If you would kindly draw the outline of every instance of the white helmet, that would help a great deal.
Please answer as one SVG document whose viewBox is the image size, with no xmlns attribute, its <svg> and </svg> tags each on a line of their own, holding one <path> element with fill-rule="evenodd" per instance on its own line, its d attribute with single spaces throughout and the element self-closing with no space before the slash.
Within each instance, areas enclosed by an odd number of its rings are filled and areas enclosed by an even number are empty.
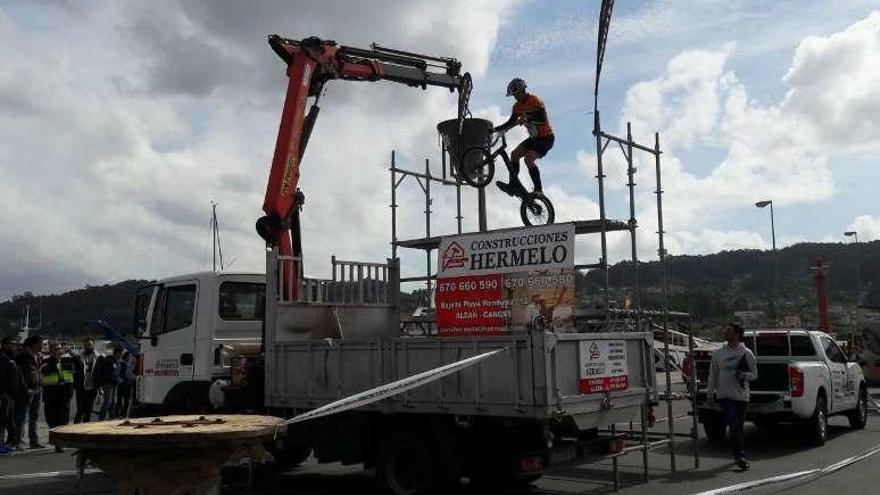
<svg viewBox="0 0 880 495">
<path fill-rule="evenodd" d="M 515 78 L 510 81 L 507 87 L 507 96 L 513 95 L 526 89 L 526 83 L 523 79 L 519 78 Z"/>
</svg>

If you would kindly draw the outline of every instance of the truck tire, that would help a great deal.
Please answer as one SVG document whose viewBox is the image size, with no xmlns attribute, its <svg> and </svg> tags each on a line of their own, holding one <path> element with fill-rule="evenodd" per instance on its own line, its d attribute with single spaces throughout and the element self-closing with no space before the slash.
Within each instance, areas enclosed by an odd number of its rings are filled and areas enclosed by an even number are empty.
<svg viewBox="0 0 880 495">
<path fill-rule="evenodd" d="M 805 437 L 809 445 L 818 447 L 824 445 L 827 439 L 827 434 L 828 422 L 826 401 L 824 395 L 817 395 L 815 410 L 813 414 L 806 424 L 806 433 Z"/>
<path fill-rule="evenodd" d="M 726 434 L 727 426 L 720 414 L 710 414 L 703 421 L 703 426 L 706 437 L 713 442 L 720 442 L 724 440 Z"/>
<path fill-rule="evenodd" d="M 859 391 L 857 404 L 855 409 L 848 413 L 849 424 L 852 429 L 857 430 L 864 429 L 867 422 L 868 407 L 867 396 L 867 390 L 865 386 L 861 386 Z"/>
<path fill-rule="evenodd" d="M 391 434 L 381 445 L 379 449 L 376 473 L 381 487 L 388 493 L 395 495 L 423 495 L 432 493 L 440 485 L 442 468 L 432 455 L 425 441 L 417 435 L 404 431 L 398 431 Z"/>
</svg>

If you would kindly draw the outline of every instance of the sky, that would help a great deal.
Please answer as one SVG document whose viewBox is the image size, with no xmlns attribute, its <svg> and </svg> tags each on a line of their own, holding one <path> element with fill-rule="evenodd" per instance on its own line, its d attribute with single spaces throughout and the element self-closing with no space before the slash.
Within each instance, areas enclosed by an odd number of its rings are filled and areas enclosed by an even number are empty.
<svg viewBox="0 0 880 495">
<path fill-rule="evenodd" d="M 132 278 L 153 279 L 211 268 L 210 202 L 216 200 L 225 262 L 232 271 L 263 271 L 266 252 L 252 225 L 259 218 L 286 85 L 285 67 L 265 42 L 269 33 L 295 38 L 315 36 L 366 49 L 372 43 L 461 60 L 476 82 L 470 105 L 475 115 L 501 122 L 513 103 L 503 92 L 511 77 L 522 77 L 546 103 L 557 138 L 555 147 L 540 163 L 547 195 L 556 203 L 558 221 L 597 218 L 596 149 L 591 133 L 598 1 L 483 0 L 294 1 L 6 1 L 0 2 L 0 282 L 0 301 L 22 292 L 49 293 Z M 754 208 L 755 201 L 773 199 L 778 246 L 807 241 L 843 242 L 843 231 L 858 230 L 860 242 L 880 238 L 880 207 L 875 200 L 880 170 L 874 163 L 880 144 L 880 12 L 875 1 L 824 1 L 650 0 L 616 2 L 598 98 L 604 131 L 623 136 L 630 121 L 636 141 L 652 146 L 659 132 L 667 252 L 673 255 L 703 254 L 738 248 L 770 248 L 770 211 Z M 379 262 L 390 256 L 390 155 L 395 149 L 399 167 L 441 173 L 436 123 L 455 115 L 455 96 L 439 88 L 415 89 L 388 82 L 360 83 L 337 81 L 328 83 L 320 117 L 304 158 L 300 184 L 306 196 L 302 222 L 307 275 L 328 276 L 331 257 Z M 657 210 L 653 156 L 635 155 L 640 258 L 657 258 Z M 611 145 L 606 151 L 608 217 L 625 219 L 629 216 L 623 155 Z M 424 198 L 418 184 L 410 179 L 400 185 L 400 238 L 424 236 Z M 431 234 L 455 232 L 455 188 L 434 186 Z M 518 204 L 489 188 L 489 228 L 518 226 Z M 476 230 L 476 194 L 470 189 L 463 191 L 464 229 Z M 425 256 L 416 252 L 400 252 L 405 275 L 421 275 Z M 600 258 L 596 237 L 578 240 L 577 256 L 587 263 Z M 609 236 L 609 260 L 628 258 L 629 238 Z M 514 144 L 524 135 L 517 129 L 509 135 Z"/>
</svg>

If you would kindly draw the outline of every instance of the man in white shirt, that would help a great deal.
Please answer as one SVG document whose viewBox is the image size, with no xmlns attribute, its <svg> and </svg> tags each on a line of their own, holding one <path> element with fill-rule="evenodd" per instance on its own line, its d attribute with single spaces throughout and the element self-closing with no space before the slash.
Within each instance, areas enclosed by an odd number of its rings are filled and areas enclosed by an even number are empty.
<svg viewBox="0 0 880 495">
<path fill-rule="evenodd" d="M 758 378 L 755 356 L 741 341 L 744 334 L 743 327 L 731 322 L 725 330 L 725 338 L 727 342 L 713 353 L 707 387 L 708 400 L 717 400 L 721 406 L 733 446 L 735 463 L 743 470 L 747 470 L 751 467 L 746 459 L 744 446 L 743 427 L 749 396 L 749 382 Z"/>
</svg>

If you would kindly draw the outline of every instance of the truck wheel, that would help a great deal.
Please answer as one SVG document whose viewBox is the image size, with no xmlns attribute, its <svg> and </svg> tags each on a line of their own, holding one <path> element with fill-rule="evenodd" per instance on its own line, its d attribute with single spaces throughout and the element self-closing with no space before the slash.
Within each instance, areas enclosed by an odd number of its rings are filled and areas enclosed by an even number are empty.
<svg viewBox="0 0 880 495">
<path fill-rule="evenodd" d="M 824 445 L 827 439 L 827 430 L 828 424 L 826 400 L 821 394 L 817 398 L 814 413 L 806 425 L 806 438 L 811 446 L 820 446 Z"/>
<path fill-rule="evenodd" d="M 726 434 L 727 426 L 722 417 L 718 414 L 713 414 L 704 419 L 703 426 L 706 437 L 711 441 L 716 442 L 720 442 L 724 440 Z"/>
<path fill-rule="evenodd" d="M 855 409 L 848 413 L 849 423 L 851 428 L 857 430 L 865 428 L 867 421 L 867 413 L 868 415 L 867 406 L 868 406 L 867 399 L 867 390 L 863 385 L 860 389 L 858 396 L 858 401 Z"/>
<path fill-rule="evenodd" d="M 424 440 L 412 433 L 399 431 L 394 433 L 381 444 L 377 465 L 377 475 L 381 486 L 388 492 L 395 495 L 424 495 L 432 492 L 440 467 L 434 460 Z"/>
</svg>

